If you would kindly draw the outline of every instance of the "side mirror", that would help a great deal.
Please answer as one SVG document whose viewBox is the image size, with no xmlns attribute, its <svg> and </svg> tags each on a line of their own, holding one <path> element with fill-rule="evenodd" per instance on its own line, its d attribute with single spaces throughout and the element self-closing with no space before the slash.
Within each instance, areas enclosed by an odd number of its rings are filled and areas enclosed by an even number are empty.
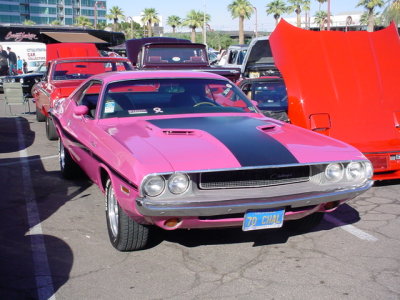
<svg viewBox="0 0 400 300">
<path fill-rule="evenodd" d="M 87 115 L 89 111 L 88 107 L 84 105 L 79 105 L 74 108 L 74 112 L 73 110 L 74 115 L 79 116 Z"/>
</svg>

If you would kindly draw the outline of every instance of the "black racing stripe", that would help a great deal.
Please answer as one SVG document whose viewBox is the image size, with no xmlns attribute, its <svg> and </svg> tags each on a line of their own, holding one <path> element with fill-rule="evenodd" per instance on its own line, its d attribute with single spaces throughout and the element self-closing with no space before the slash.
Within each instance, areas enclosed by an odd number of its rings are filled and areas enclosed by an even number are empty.
<svg viewBox="0 0 400 300">
<path fill-rule="evenodd" d="M 138 190 L 138 186 L 118 172 L 105 161 L 98 156 L 94 153 L 86 146 L 69 133 L 66 131 L 64 129 L 61 125 L 60 121 L 53 115 L 52 114 L 52 118 L 59 126 L 59 128 L 64 136 L 73 143 L 91 156 L 100 163 L 104 164 L 113 174 L 126 184 L 130 186 L 137 191 Z"/>
<path fill-rule="evenodd" d="M 206 117 L 202 118 L 199 117 L 195 118 L 182 118 L 154 120 L 147 121 L 162 129 L 196 129 L 204 131 L 210 134 L 216 138 L 226 146 L 236 158 L 243 167 L 287 164 L 298 163 L 298 160 L 279 142 L 267 134 L 257 129 L 256 127 L 269 124 L 264 121 L 246 117 Z"/>
</svg>

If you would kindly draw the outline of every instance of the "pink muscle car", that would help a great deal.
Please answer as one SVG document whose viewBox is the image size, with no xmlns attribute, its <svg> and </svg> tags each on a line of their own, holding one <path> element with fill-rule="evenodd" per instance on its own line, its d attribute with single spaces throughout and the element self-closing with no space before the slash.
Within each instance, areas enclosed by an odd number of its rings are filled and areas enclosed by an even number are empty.
<svg viewBox="0 0 400 300">
<path fill-rule="evenodd" d="M 121 251 L 135 250 L 145 248 L 155 225 L 167 230 L 240 226 L 244 231 L 280 227 L 284 224 L 299 230 L 306 230 L 317 224 L 322 218 L 324 212 L 333 210 L 342 203 L 359 195 L 371 187 L 372 168 L 370 162 L 355 148 L 337 140 L 264 116 L 232 82 L 221 76 L 209 73 L 184 71 L 130 71 L 96 75 L 85 81 L 67 98 L 57 100 L 51 114 L 60 137 L 59 152 L 61 171 L 65 178 L 74 178 L 81 168 L 105 194 L 108 231 L 112 246 Z"/>
</svg>

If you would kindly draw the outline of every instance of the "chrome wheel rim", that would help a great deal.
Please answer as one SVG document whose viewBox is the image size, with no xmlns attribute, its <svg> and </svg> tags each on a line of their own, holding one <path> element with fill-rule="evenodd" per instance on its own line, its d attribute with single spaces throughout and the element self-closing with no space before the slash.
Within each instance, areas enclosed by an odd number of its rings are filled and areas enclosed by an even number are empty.
<svg viewBox="0 0 400 300">
<path fill-rule="evenodd" d="M 59 160 L 61 169 L 63 170 L 65 166 L 65 152 L 64 147 L 60 139 L 59 144 Z"/>
<path fill-rule="evenodd" d="M 115 238 L 118 234 L 118 221 L 119 213 L 117 201 L 115 197 L 114 191 L 111 185 L 108 191 L 107 211 L 110 227 L 112 233 Z"/>
</svg>

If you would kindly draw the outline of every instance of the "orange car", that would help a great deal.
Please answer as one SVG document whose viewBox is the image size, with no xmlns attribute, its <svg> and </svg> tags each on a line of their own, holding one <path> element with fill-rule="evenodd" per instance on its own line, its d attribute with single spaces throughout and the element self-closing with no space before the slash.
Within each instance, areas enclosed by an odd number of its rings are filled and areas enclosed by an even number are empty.
<svg viewBox="0 0 400 300">
<path fill-rule="evenodd" d="M 292 123 L 349 143 L 363 152 L 372 163 L 374 168 L 374 180 L 400 179 L 400 86 L 399 81 L 400 59 L 400 39 L 394 23 L 385 29 L 372 33 L 368 32 L 310 31 L 297 28 L 282 20 L 270 37 L 271 46 L 276 64 L 284 78 L 288 94 L 288 114 Z"/>
</svg>

